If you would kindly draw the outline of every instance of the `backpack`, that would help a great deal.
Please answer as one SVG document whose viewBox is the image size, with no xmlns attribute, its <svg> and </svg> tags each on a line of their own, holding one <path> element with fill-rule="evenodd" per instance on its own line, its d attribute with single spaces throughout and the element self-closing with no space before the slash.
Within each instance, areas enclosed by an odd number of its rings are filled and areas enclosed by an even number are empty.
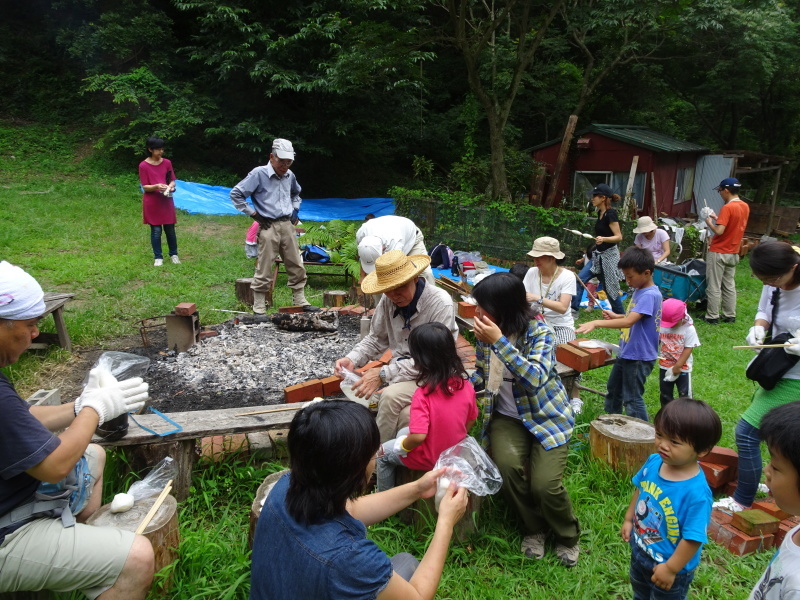
<svg viewBox="0 0 800 600">
<path fill-rule="evenodd" d="M 301 252 L 302 259 L 306 262 L 316 262 L 325 263 L 330 262 L 330 255 L 323 247 L 311 244 L 301 246 L 302 254 Z"/>
<path fill-rule="evenodd" d="M 431 258 L 431 268 L 438 268 L 447 269 L 451 268 L 452 261 L 454 254 L 452 250 L 443 243 L 439 243 L 431 250 L 429 254 Z"/>
</svg>

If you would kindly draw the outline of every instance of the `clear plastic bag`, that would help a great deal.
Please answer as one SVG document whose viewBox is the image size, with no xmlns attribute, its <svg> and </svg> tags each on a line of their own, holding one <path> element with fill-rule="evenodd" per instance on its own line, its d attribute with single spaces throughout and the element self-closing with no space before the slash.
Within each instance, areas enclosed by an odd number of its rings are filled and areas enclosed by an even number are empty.
<svg viewBox="0 0 800 600">
<path fill-rule="evenodd" d="M 350 400 L 369 408 L 370 404 L 370 399 L 372 396 L 364 398 L 358 397 L 351 387 L 362 378 L 362 376 L 346 368 L 340 368 L 337 373 L 339 376 L 343 377 L 340 387 L 343 394 Z"/>
<path fill-rule="evenodd" d="M 460 487 L 465 487 L 471 492 L 480 496 L 492 495 L 498 492 L 502 486 L 503 480 L 498 468 L 473 437 L 467 436 L 464 440 L 442 452 L 433 469 L 447 468 L 446 472 L 439 480 L 447 478 L 450 482 L 454 482 Z"/>
<path fill-rule="evenodd" d="M 107 369 L 118 381 L 123 381 L 135 377 L 144 377 L 149 367 L 151 362 L 149 358 L 129 353 L 114 351 L 108 351 L 101 354 L 93 368 L 99 367 Z M 84 380 L 84 386 L 88 381 L 88 373 Z"/>
<path fill-rule="evenodd" d="M 606 350 L 608 356 L 616 355 L 619 350 L 619 346 L 615 344 L 596 339 L 587 340 L 578 342 L 578 346 L 582 348 L 602 348 Z"/>
<path fill-rule="evenodd" d="M 177 474 L 177 468 L 174 460 L 170 457 L 164 457 L 148 474 L 145 478 L 132 484 L 127 493 L 133 496 L 136 502 L 150 497 L 159 495 L 167 485 L 170 480 L 174 480 Z"/>
</svg>

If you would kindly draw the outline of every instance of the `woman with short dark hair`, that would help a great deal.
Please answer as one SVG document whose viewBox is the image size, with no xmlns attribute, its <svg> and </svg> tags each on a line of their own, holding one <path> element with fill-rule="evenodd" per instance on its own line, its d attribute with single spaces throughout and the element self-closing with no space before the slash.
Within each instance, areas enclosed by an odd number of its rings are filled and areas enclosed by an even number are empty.
<svg viewBox="0 0 800 600">
<path fill-rule="evenodd" d="M 379 433 L 373 417 L 365 407 L 353 402 L 332 400 L 313 403 L 297 412 L 291 424 L 288 439 L 291 471 L 276 482 L 266 499 L 257 524 L 252 554 L 251 599 L 312 598 L 316 599 L 373 598 L 388 600 L 404 598 L 433 599 L 441 576 L 453 527 L 464 514 L 467 501 L 467 489 L 452 486 L 441 502 L 435 531 L 427 552 L 419 564 L 410 554 L 402 553 L 390 559 L 377 545 L 366 537 L 366 526 L 379 522 L 421 498 L 432 497 L 436 490 L 436 480 L 445 470 L 430 471 L 417 481 L 379 493 L 362 496 L 375 469 L 375 456 L 380 446 Z"/>
</svg>

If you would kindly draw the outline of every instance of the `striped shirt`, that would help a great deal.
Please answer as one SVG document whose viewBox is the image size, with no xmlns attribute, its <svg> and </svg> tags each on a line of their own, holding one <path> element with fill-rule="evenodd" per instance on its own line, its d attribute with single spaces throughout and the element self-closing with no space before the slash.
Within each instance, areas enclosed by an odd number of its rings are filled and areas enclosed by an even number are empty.
<svg viewBox="0 0 800 600">
<path fill-rule="evenodd" d="M 574 417 L 566 391 L 556 371 L 554 332 L 544 323 L 533 320 L 526 331 L 513 346 L 504 335 L 493 345 L 477 341 L 476 354 L 476 370 L 471 380 L 476 389 L 483 389 L 488 378 L 490 351 L 495 353 L 514 377 L 512 389 L 520 420 L 546 450 L 561 446 L 570 440 L 574 426 Z M 493 414 L 496 396 L 487 392 L 483 408 L 483 428 L 480 439 L 485 448 L 489 445 L 489 425 Z"/>
</svg>

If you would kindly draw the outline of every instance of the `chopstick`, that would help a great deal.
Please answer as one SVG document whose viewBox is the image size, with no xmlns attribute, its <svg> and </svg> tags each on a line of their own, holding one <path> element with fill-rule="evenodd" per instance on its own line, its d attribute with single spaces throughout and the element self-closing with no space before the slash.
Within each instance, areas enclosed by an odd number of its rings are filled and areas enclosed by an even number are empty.
<svg viewBox="0 0 800 600">
<path fill-rule="evenodd" d="M 290 407 L 275 409 L 264 410 L 241 413 L 234 415 L 236 417 L 253 415 L 269 413 L 280 412 L 292 410 L 296 410 L 301 409 L 304 403 L 298 403 L 298 406 L 294 407 Z"/>
<path fill-rule="evenodd" d="M 158 497 L 149 511 L 135 532 L 135 534 L 142 534 L 151 521 L 171 490 L 172 486 L 173 480 L 169 480 L 169 481 Z"/>
<path fill-rule="evenodd" d="M 778 348 L 783 348 L 795 345 L 787 342 L 783 344 L 767 344 L 748 346 L 750 345 L 740 346 L 733 346 L 732 349 L 755 349 Z"/>
</svg>

